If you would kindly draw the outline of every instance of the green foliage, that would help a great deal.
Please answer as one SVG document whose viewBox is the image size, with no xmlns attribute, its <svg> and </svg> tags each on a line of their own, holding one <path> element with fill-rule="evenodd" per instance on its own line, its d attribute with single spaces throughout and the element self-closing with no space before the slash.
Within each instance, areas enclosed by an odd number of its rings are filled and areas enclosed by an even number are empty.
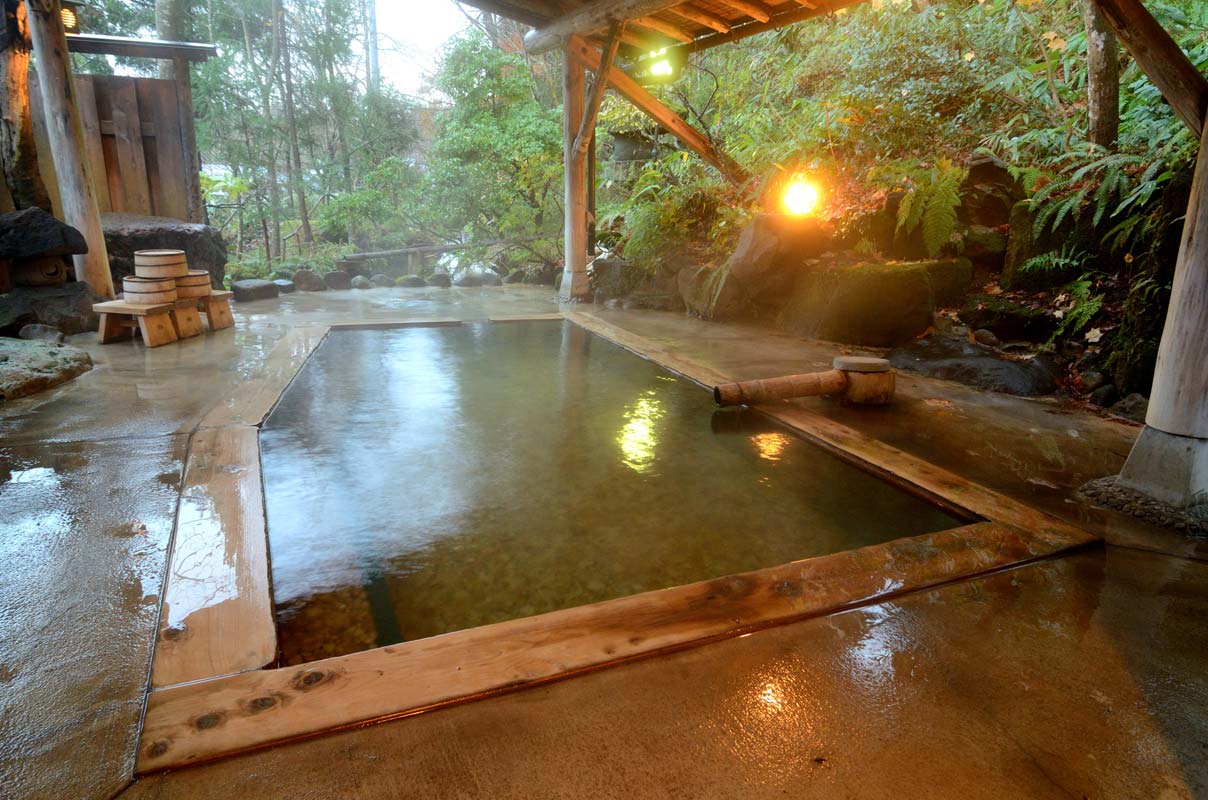
<svg viewBox="0 0 1208 800">
<path fill-rule="evenodd" d="M 957 210 L 961 203 L 959 188 L 968 171 L 946 159 L 941 159 L 938 163 L 922 171 L 910 171 L 890 185 L 894 188 L 906 188 L 898 208 L 896 234 L 908 235 L 921 228 L 923 242 L 928 256 L 934 258 L 950 241 L 957 225 Z M 874 170 L 870 177 L 874 182 L 887 174 L 900 175 L 902 165 L 898 164 L 891 170 Z"/>
<path fill-rule="evenodd" d="M 1090 254 L 1073 246 L 1068 245 L 1061 250 L 1041 254 L 1028 259 L 1020 268 L 1026 272 L 1057 273 L 1064 273 L 1082 269 L 1091 258 Z"/>
</svg>

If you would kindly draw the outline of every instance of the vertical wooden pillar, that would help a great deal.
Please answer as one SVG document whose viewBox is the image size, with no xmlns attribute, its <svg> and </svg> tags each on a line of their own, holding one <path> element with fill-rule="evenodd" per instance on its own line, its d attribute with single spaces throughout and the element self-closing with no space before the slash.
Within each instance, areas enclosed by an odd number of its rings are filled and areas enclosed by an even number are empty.
<svg viewBox="0 0 1208 800">
<path fill-rule="evenodd" d="M 64 221 L 80 230 L 88 245 L 89 253 L 73 256 L 77 280 L 87 282 L 95 293 L 105 298 L 114 298 L 114 292 L 98 205 L 88 170 L 83 131 L 59 0 L 27 0 L 30 33 L 37 64 L 39 88 L 52 157 L 60 189 Z"/>
<path fill-rule="evenodd" d="M 1179 507 L 1208 502 L 1208 116 L 1202 127 L 1201 143 L 1174 278 L 1172 295 L 1160 345 L 1146 424 L 1120 476 L 1121 483 Z"/>
<path fill-rule="evenodd" d="M 590 290 L 587 269 L 587 154 L 576 151 L 575 140 L 580 128 L 585 107 L 585 67 L 568 46 L 564 51 L 563 76 L 563 107 L 565 212 L 564 231 L 564 269 L 559 299 L 570 300 L 587 298 Z"/>
<path fill-rule="evenodd" d="M 191 66 L 188 60 L 183 58 L 175 58 L 174 63 L 174 71 L 180 128 L 184 158 L 186 201 L 186 212 L 188 220 L 195 223 L 202 223 L 206 222 L 204 205 L 200 185 L 200 166 L 196 141 L 191 86 Z"/>
</svg>

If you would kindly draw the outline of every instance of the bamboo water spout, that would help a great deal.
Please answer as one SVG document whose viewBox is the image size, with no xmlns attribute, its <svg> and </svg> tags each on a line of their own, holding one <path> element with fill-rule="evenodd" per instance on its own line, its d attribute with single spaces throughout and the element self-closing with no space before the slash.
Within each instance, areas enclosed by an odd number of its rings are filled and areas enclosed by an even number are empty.
<svg viewBox="0 0 1208 800">
<path fill-rule="evenodd" d="M 895 387 L 895 372 L 886 359 L 852 356 L 839 356 L 834 359 L 832 370 L 719 385 L 714 388 L 714 398 L 719 406 L 750 405 L 791 398 L 811 396 L 838 396 L 842 401 L 865 405 L 885 405 L 892 401 Z"/>
</svg>

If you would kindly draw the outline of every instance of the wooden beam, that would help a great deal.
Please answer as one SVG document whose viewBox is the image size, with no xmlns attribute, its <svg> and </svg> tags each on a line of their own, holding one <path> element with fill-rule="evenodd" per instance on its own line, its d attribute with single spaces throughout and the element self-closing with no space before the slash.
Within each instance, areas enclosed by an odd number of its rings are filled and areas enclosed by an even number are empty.
<svg viewBox="0 0 1208 800">
<path fill-rule="evenodd" d="M 688 53 L 699 52 L 720 45 L 734 42 L 751 36 L 785 27 L 789 25 L 819 17 L 860 4 L 866 0 L 827 0 L 826 4 L 813 9 L 800 6 L 791 6 L 789 11 L 776 11 L 765 21 L 757 21 L 734 25 L 728 34 L 715 34 L 699 37 L 691 43 L 675 46 L 685 48 Z"/>
<path fill-rule="evenodd" d="M 1168 33 L 1154 18 L 1139 0 L 1094 0 L 1097 6 L 1122 43 L 1146 75 L 1162 93 L 1177 115 L 1199 139 L 1203 135 L 1204 120 L 1208 113 L 1208 82 Z"/>
<path fill-rule="evenodd" d="M 657 121 L 680 141 L 722 172 L 725 177 L 736 185 L 741 185 L 749 179 L 749 175 L 731 158 L 717 149 L 708 139 L 620 70 L 611 70 L 609 74 L 609 82 L 621 95 Z M 579 37 L 573 37 L 566 51 L 592 69 L 599 70 L 601 62 L 600 54 Z"/>
<path fill-rule="evenodd" d="M 599 68 L 595 70 L 591 93 L 588 99 L 582 122 L 574 141 L 573 150 L 577 155 L 584 156 L 592 139 L 601 104 L 608 85 L 608 78 L 613 66 L 621 41 L 624 23 L 612 23 Z"/>
<path fill-rule="evenodd" d="M 174 67 L 174 78 L 179 127 L 184 164 L 184 175 L 186 218 L 191 222 L 204 224 L 206 214 L 200 182 L 200 158 L 196 140 L 191 84 L 191 72 L 189 60 L 177 58 Z"/>
<path fill-rule="evenodd" d="M 158 637 L 153 660 L 152 685 L 157 688 L 260 668 L 276 656 L 276 638 L 270 586 L 266 528 L 256 427 L 234 426 L 196 431 L 191 439 Z M 213 587 L 213 591 L 198 591 L 198 587 Z"/>
<path fill-rule="evenodd" d="M 114 291 L 98 204 L 88 168 L 82 121 L 78 108 L 75 85 L 62 19 L 59 0 L 27 0 L 30 33 L 38 70 L 40 95 L 56 177 L 59 184 L 64 221 L 83 233 L 89 252 L 73 256 L 77 280 L 85 282 L 102 298 L 114 298 Z"/>
<path fill-rule="evenodd" d="M 690 3 L 686 3 L 667 9 L 669 13 L 712 29 L 720 33 L 727 33 L 730 29 L 729 21 L 715 14 Z"/>
<path fill-rule="evenodd" d="M 585 62 L 569 50 L 571 46 L 591 51 L 597 58 L 593 68 L 598 71 L 601 67 L 598 54 L 580 37 L 572 36 L 563 61 L 563 127 L 564 149 L 564 267 L 559 299 L 572 300 L 586 297 L 590 290 L 587 268 L 587 173 L 585 156 L 575 150 L 575 136 L 584 117 L 585 105 Z"/>
<path fill-rule="evenodd" d="M 568 42 L 570 36 L 588 34 L 607 28 L 614 22 L 625 22 L 657 13 L 678 4 L 677 0 L 595 0 L 561 16 L 544 27 L 530 32 L 525 38 L 526 50 L 535 55 L 550 51 Z"/>
<path fill-rule="evenodd" d="M 691 42 L 695 38 L 680 27 L 657 18 L 648 16 L 633 18 L 632 23 L 633 25 L 653 31 L 683 43 Z"/>
<path fill-rule="evenodd" d="M 67 37 L 67 46 L 69 51 L 75 53 L 108 55 L 173 60 L 181 58 L 191 61 L 204 61 L 217 55 L 216 45 L 204 43 L 177 42 L 91 34 L 74 34 Z"/>
<path fill-rule="evenodd" d="M 720 4 L 728 7 L 735 11 L 748 15 L 758 22 L 766 23 L 771 19 L 772 13 L 771 9 L 758 0 L 717 0 Z"/>
</svg>

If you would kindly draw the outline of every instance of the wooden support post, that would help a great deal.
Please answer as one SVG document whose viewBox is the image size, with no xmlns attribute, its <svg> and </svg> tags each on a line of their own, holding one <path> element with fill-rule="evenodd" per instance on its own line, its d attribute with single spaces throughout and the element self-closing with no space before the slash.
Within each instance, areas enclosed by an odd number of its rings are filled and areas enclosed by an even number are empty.
<svg viewBox="0 0 1208 800">
<path fill-rule="evenodd" d="M 585 104 L 585 65 L 569 45 L 564 53 L 563 71 L 564 199 L 564 269 L 559 296 L 562 300 L 584 299 L 589 293 L 589 283 L 587 269 L 587 175 L 585 154 L 575 150 L 575 137 L 584 116 Z M 590 49 L 581 39 L 572 36 L 572 43 Z"/>
<path fill-rule="evenodd" d="M 1208 114 L 1202 122 L 1203 133 L 1176 267 L 1171 299 L 1162 335 L 1145 427 L 1130 454 L 1119 479 L 1122 484 L 1180 508 L 1208 502 Z"/>
<path fill-rule="evenodd" d="M 1139 0 L 1095 0 L 1100 12 L 1141 69 L 1160 91 L 1179 117 L 1192 131 L 1197 138 L 1202 138 L 1204 120 L 1208 115 L 1208 81 L 1149 12 Z"/>
<path fill-rule="evenodd" d="M 200 168 L 195 131 L 191 86 L 191 75 L 190 62 L 183 58 L 176 58 L 174 62 L 174 78 L 176 86 L 177 104 L 184 162 L 186 198 L 185 198 L 188 221 L 203 224 L 206 220 L 200 185 Z"/>
<path fill-rule="evenodd" d="M 725 177 L 736 185 L 741 185 L 749 179 L 749 175 L 735 161 L 715 147 L 708 139 L 620 70 L 609 70 L 608 75 L 609 84 L 628 100 L 657 121 L 680 141 L 722 172 Z M 589 68 L 599 71 L 603 56 L 580 37 L 573 37 L 567 46 L 567 52 L 571 53 Z"/>
<path fill-rule="evenodd" d="M 51 152 L 60 189 L 64 221 L 80 230 L 89 248 L 87 253 L 73 256 L 77 280 L 88 283 L 96 294 L 105 298 L 113 298 L 114 292 L 98 205 L 88 170 L 82 123 L 77 103 L 74 82 L 59 0 L 27 0 L 30 33 L 38 70 L 40 92 Z"/>
<path fill-rule="evenodd" d="M 1180 508 L 1208 502 L 1208 288 L 1208 81 L 1138 0 L 1094 0 L 1105 19 L 1151 81 L 1156 85 L 1179 117 L 1201 141 L 1176 269 L 1171 299 L 1163 331 L 1145 427 L 1134 446 L 1119 478 L 1120 483 Z"/>
<path fill-rule="evenodd" d="M 593 84 L 580 127 L 574 142 L 573 149 L 579 155 L 586 154 L 588 146 L 594 141 L 595 127 L 604 95 L 608 85 L 608 80 L 620 43 L 625 23 L 612 23 L 609 34 L 600 65 L 594 72 Z"/>
</svg>

